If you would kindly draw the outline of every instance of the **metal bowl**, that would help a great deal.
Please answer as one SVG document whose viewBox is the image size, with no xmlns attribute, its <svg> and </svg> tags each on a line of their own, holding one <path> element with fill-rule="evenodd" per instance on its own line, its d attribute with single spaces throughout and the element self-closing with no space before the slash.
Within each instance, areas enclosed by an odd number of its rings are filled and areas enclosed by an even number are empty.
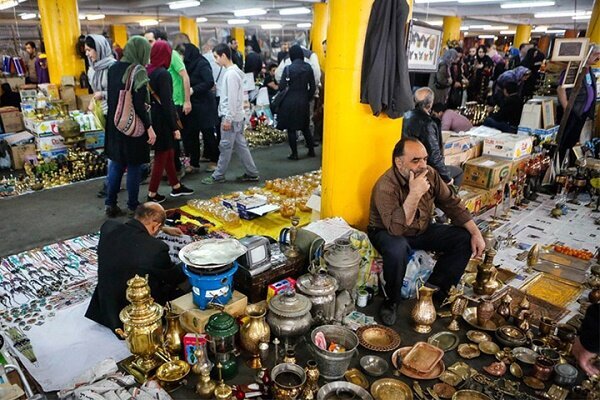
<svg viewBox="0 0 600 400">
<path fill-rule="evenodd" d="M 360 365 L 365 372 L 369 375 L 374 377 L 378 377 L 384 374 L 389 368 L 387 361 L 380 357 L 372 355 L 363 356 L 360 360 Z"/>
<path fill-rule="evenodd" d="M 369 392 L 357 385 L 348 382 L 336 381 L 327 384 L 321 387 L 317 393 L 317 400 L 373 400 L 373 398 Z"/>
</svg>

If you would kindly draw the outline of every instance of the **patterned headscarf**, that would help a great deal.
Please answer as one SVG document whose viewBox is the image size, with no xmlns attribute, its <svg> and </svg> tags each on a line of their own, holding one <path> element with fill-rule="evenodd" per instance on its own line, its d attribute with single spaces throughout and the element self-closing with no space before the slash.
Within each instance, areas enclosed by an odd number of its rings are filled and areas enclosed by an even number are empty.
<svg viewBox="0 0 600 400">
<path fill-rule="evenodd" d="M 146 85 L 149 80 L 145 66 L 149 63 L 150 59 L 151 44 L 143 37 L 139 36 L 135 36 L 130 38 L 125 46 L 121 61 L 130 63 L 131 64 L 127 69 L 123 77 L 122 81 L 125 85 L 130 70 L 137 65 L 140 65 L 145 68 L 139 68 L 134 77 L 133 88 L 136 91 L 145 85 Z"/>
</svg>

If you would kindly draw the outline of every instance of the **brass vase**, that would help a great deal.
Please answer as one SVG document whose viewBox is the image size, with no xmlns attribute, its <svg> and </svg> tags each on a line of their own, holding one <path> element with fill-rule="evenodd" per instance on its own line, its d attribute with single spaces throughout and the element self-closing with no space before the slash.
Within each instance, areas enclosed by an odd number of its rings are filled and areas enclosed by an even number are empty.
<svg viewBox="0 0 600 400">
<path fill-rule="evenodd" d="M 428 333 L 432 330 L 431 326 L 436 319 L 436 310 L 432 300 L 432 296 L 436 289 L 430 288 L 423 285 L 419 288 L 417 296 L 418 300 L 411 313 L 411 316 L 415 324 L 414 326 L 414 330 L 419 333 Z"/>
<path fill-rule="evenodd" d="M 243 348 L 250 353 L 251 353 L 253 358 L 248 363 L 248 367 L 255 369 L 261 369 L 259 346 L 262 341 L 268 343 L 270 340 L 270 328 L 265 319 L 266 311 L 265 307 L 254 304 L 247 306 L 246 310 L 249 320 L 240 327 L 240 338 Z"/>
<path fill-rule="evenodd" d="M 451 312 L 452 318 L 450 323 L 447 328 L 448 330 L 453 331 L 460 331 L 460 326 L 458 320 L 462 315 L 468 303 L 467 299 L 459 295 L 454 301 L 451 306 Z"/>
<path fill-rule="evenodd" d="M 196 385 L 195 390 L 198 395 L 200 399 L 212 399 L 217 385 L 215 381 L 211 379 L 210 374 L 210 368 L 205 365 L 203 367 L 198 361 L 191 370 L 196 374 L 199 375 L 198 382 Z"/>
<path fill-rule="evenodd" d="M 305 400 L 315 399 L 319 388 L 318 384 L 318 380 L 320 376 L 320 372 L 318 368 L 317 362 L 313 360 L 309 360 L 305 369 L 306 381 L 301 398 Z"/>
<path fill-rule="evenodd" d="M 185 333 L 180 324 L 179 315 L 169 310 L 166 316 L 167 324 L 166 330 L 164 336 L 165 348 L 171 357 L 172 358 L 176 359 L 180 358 L 183 350 L 183 337 Z"/>
<path fill-rule="evenodd" d="M 493 302 L 488 299 L 482 299 L 477 307 L 477 322 L 480 327 L 485 327 L 487 323 L 493 316 L 495 312 L 495 308 Z"/>
</svg>

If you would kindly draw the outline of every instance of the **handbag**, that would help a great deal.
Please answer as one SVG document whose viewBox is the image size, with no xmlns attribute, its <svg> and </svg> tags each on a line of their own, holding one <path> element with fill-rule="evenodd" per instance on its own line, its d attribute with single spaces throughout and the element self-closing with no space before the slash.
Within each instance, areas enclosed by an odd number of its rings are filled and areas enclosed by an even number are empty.
<svg viewBox="0 0 600 400">
<path fill-rule="evenodd" d="M 284 71 L 285 79 L 288 85 L 284 89 L 275 94 L 271 100 L 270 106 L 271 110 L 274 114 L 278 113 L 282 103 L 286 96 L 289 90 L 290 80 L 288 71 L 288 67 L 285 67 Z"/>
<path fill-rule="evenodd" d="M 150 85 L 148 86 L 152 96 L 158 104 L 162 106 L 162 103 L 158 94 L 154 91 Z M 175 113 L 176 125 L 178 130 L 183 130 L 183 124 L 179 117 L 179 115 L 176 111 Z"/>
<path fill-rule="evenodd" d="M 120 90 L 118 102 L 114 118 L 115 127 L 121 132 L 127 136 L 136 137 L 142 136 L 145 132 L 145 128 L 143 122 L 136 113 L 134 108 L 133 101 L 132 91 L 133 77 L 142 66 L 137 65 L 130 69 L 126 82 L 125 88 Z"/>
</svg>

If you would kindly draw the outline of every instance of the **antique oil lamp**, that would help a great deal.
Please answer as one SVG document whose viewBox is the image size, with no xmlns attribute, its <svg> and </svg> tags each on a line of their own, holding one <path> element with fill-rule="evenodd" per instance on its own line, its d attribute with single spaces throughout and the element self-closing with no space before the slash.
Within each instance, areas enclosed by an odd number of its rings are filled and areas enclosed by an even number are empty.
<svg viewBox="0 0 600 400">
<path fill-rule="evenodd" d="M 156 355 L 163 343 L 163 332 L 162 325 L 163 307 L 153 301 L 148 283 L 148 277 L 136 276 L 127 281 L 126 299 L 132 303 L 120 311 L 119 317 L 124 325 L 123 329 L 115 329 L 117 334 L 126 340 L 129 349 L 133 356 L 124 361 L 122 365 L 130 374 L 145 381 L 162 362 Z"/>
<path fill-rule="evenodd" d="M 220 312 L 211 316 L 208 321 L 205 327 L 205 331 L 209 336 L 208 340 L 210 352 L 215 356 L 215 362 L 221 364 L 223 379 L 229 379 L 237 374 L 237 366 L 235 353 L 237 352 L 235 344 L 235 337 L 239 329 L 239 327 L 232 316 L 224 312 Z"/>
</svg>

